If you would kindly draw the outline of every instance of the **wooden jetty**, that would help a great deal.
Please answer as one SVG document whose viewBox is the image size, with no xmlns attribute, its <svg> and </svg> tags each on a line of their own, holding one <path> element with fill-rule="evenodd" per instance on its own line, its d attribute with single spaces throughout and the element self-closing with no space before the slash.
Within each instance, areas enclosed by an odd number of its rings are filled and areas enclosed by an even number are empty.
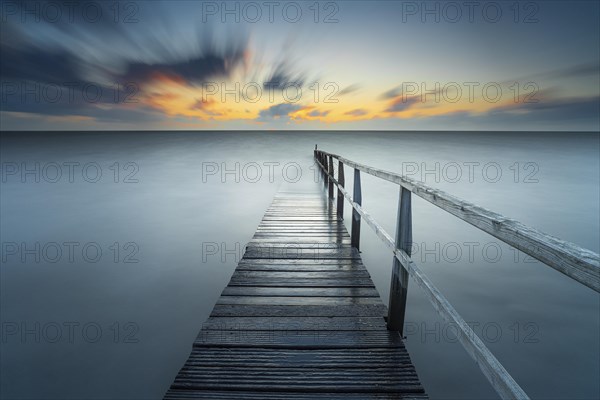
<svg viewBox="0 0 600 400">
<path fill-rule="evenodd" d="M 447 300 L 410 257 L 412 238 L 411 194 L 416 195 L 520 250 L 595 291 L 600 293 L 600 257 L 595 253 L 538 231 L 513 220 L 403 176 L 364 165 L 315 148 L 315 160 L 322 173 L 326 193 L 279 192 L 266 213 L 238 266 L 193 345 L 192 351 L 164 399 L 423 399 L 428 398 L 403 343 L 402 334 L 409 277 L 423 290 L 440 316 L 456 326 L 459 341 L 502 399 L 529 399 L 526 394 Z M 400 186 L 395 240 L 362 208 L 361 172 L 398 184 Z M 392 276 L 388 308 L 382 302 L 359 255 L 361 221 L 366 222 L 393 253 Z M 343 223 L 344 199 L 352 205 L 352 228 L 350 236 Z M 352 196 L 345 189 L 344 165 L 354 168 Z"/>
<path fill-rule="evenodd" d="M 238 266 L 199 335 L 189 358 L 177 376 L 165 399 L 422 399 L 426 397 L 398 332 L 387 330 L 385 319 L 387 312 L 361 259 L 358 250 L 350 245 L 350 237 L 333 204 L 320 193 L 279 193 L 266 213 Z"/>
</svg>

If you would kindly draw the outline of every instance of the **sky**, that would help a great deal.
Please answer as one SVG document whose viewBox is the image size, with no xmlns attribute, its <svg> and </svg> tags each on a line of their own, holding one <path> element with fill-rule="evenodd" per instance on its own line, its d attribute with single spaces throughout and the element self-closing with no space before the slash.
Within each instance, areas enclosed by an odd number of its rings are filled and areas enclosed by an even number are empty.
<svg viewBox="0 0 600 400">
<path fill-rule="evenodd" d="M 600 131 L 600 9 L 598 1 L 382 1 L 282 1 L 232 2 L 215 1 L 0 1 L 0 130 L 364 130 L 527 130 Z"/>
</svg>

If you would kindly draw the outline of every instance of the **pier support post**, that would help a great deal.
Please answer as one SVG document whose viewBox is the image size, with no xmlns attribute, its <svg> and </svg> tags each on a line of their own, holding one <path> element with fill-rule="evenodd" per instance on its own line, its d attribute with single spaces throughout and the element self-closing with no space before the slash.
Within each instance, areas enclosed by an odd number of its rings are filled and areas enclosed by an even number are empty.
<svg viewBox="0 0 600 400">
<path fill-rule="evenodd" d="M 388 319 L 387 324 L 388 330 L 397 331 L 402 335 L 405 316 L 406 305 L 409 276 L 408 272 L 400 263 L 396 257 L 393 258 L 393 264 L 388 311 Z M 401 186 L 399 195 L 398 210 L 395 242 L 396 248 L 403 250 L 410 256 L 412 244 L 412 221 L 411 198 L 411 192 Z"/>
<path fill-rule="evenodd" d="M 333 158 L 333 156 L 329 155 L 328 158 L 328 172 L 331 177 L 333 177 L 334 173 Z M 328 179 L 328 194 L 330 199 L 333 199 L 334 195 L 334 184 L 332 179 Z"/>
<path fill-rule="evenodd" d="M 329 179 L 327 175 L 327 157 L 325 154 L 321 153 L 321 157 L 320 161 L 322 166 L 322 172 L 323 178 L 324 188 L 327 188 L 328 186 Z"/>
<path fill-rule="evenodd" d="M 338 187 L 337 200 L 337 214 L 339 218 L 343 220 L 344 204 L 345 199 L 342 193 Z M 344 166 L 341 161 L 338 161 L 338 182 L 341 187 L 345 186 Z"/>
<path fill-rule="evenodd" d="M 361 217 L 359 213 L 353 208 L 352 218 L 351 239 L 351 246 L 359 250 L 360 234 L 360 229 Z M 359 205 L 362 205 L 361 183 L 360 176 L 360 171 L 355 168 L 354 171 L 353 197 L 353 201 Z"/>
</svg>

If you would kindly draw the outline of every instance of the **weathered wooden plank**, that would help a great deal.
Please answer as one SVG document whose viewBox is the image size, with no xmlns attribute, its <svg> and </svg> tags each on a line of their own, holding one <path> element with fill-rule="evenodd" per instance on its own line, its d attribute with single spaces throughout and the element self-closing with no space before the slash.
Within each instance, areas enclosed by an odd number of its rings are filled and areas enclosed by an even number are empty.
<svg viewBox="0 0 600 400">
<path fill-rule="evenodd" d="M 317 248 L 340 249 L 352 249 L 352 247 L 348 245 L 342 245 L 338 243 L 332 242 L 328 243 L 316 242 L 312 242 L 312 244 L 310 240 L 297 241 L 284 238 L 280 238 L 279 240 L 268 244 L 253 244 L 251 241 L 246 244 L 246 247 L 255 248 L 262 248 L 260 247 L 269 248 Z M 280 235 L 281 234 L 286 234 L 287 232 L 298 233 L 291 231 L 281 231 L 268 233 Z M 337 232 L 330 236 L 342 236 Z"/>
<path fill-rule="evenodd" d="M 344 288 L 355 287 L 374 287 L 373 283 L 369 277 L 357 278 L 337 278 L 333 279 L 327 278 L 302 278 L 298 279 L 290 278 L 277 278 L 265 279 L 265 277 L 257 277 L 251 278 L 237 277 L 234 275 L 227 286 L 246 286 L 279 287 L 316 287 L 320 288 L 333 287 Z"/>
<path fill-rule="evenodd" d="M 285 330 L 265 330 L 261 331 L 253 330 L 202 330 L 195 341 L 193 346 L 228 346 L 235 347 L 268 348 L 330 349 L 343 348 L 387 348 L 397 346 L 402 346 L 402 339 L 397 333 L 385 330 L 366 331 L 334 331 L 328 330 L 322 331 L 318 330 L 312 331 L 292 329 Z"/>
<path fill-rule="evenodd" d="M 273 227 L 269 226 L 265 226 L 263 227 L 258 227 L 255 232 L 258 233 L 268 232 L 283 233 L 289 232 L 292 233 L 318 233 L 322 232 L 329 233 L 333 233 L 337 234 L 347 232 L 345 227 L 325 226 L 321 227 L 315 226 L 309 226 L 301 227 L 303 226 L 289 227 L 277 226 Z"/>
<path fill-rule="evenodd" d="M 259 305 L 271 305 L 275 306 L 284 305 L 352 305 L 378 304 L 382 303 L 379 297 L 307 297 L 297 296 L 293 297 L 289 296 L 278 297 L 274 296 L 267 297 L 251 296 L 222 296 L 217 300 L 217 304 L 236 304 Z"/>
<path fill-rule="evenodd" d="M 246 248 L 246 251 L 243 256 L 243 259 L 311 259 L 315 260 L 324 259 L 333 259 L 337 260 L 346 259 L 357 259 L 360 257 L 357 249 L 353 248 L 340 249 L 320 248 L 307 248 L 303 249 L 291 247 L 283 248 L 278 248 L 270 246 L 255 247 L 251 246 Z"/>
<path fill-rule="evenodd" d="M 164 400 L 186 400 L 190 399 L 205 400 L 291 400 L 321 400 L 325 399 L 332 400 L 423 400 L 429 398 L 424 394 L 370 393 L 342 393 L 328 392 L 312 393 L 290 392 L 263 392 L 231 391 L 206 391 L 186 390 L 170 389 Z"/>
<path fill-rule="evenodd" d="M 240 269 L 236 269 L 231 279 L 262 279 L 265 284 L 273 280 L 294 279 L 317 279 L 326 280 L 349 279 L 368 279 L 370 276 L 367 270 L 362 266 L 342 267 L 344 266 L 324 266 L 320 268 L 316 266 L 310 266 L 310 269 L 297 269 L 297 267 L 270 265 L 268 266 L 261 265 L 254 268 L 251 266 L 246 266 L 249 268 Z"/>
<path fill-rule="evenodd" d="M 244 287 L 228 286 L 222 291 L 222 296 L 248 296 L 271 297 L 374 297 L 379 298 L 378 292 L 373 288 L 296 288 L 292 287 L 288 288 L 268 287 Z"/>
<path fill-rule="evenodd" d="M 278 228 L 293 229 L 316 228 L 328 228 L 345 229 L 345 227 L 341 221 L 333 223 L 325 222 L 317 221 L 319 222 L 310 222 L 304 221 L 296 223 L 290 225 L 281 221 L 266 221 L 259 224 L 258 229 L 269 228 Z"/>
<path fill-rule="evenodd" d="M 319 262 L 315 262 L 310 260 L 288 259 L 275 260 L 271 259 L 241 259 L 238 266 L 251 265 L 279 265 L 290 266 L 290 270 L 292 266 L 306 266 L 317 265 L 326 267 L 327 266 L 335 267 L 338 266 L 363 266 L 361 259 L 353 259 L 343 260 L 329 259 L 319 260 Z"/>
<path fill-rule="evenodd" d="M 416 377 L 412 379 L 399 375 L 396 380 L 390 379 L 382 382 L 382 378 L 378 376 L 372 379 L 365 377 L 361 379 L 360 374 L 331 374 L 328 379 L 316 379 L 311 377 L 304 379 L 302 373 L 294 374 L 290 371 L 283 371 L 290 374 L 289 379 L 282 382 L 275 382 L 271 379 L 262 378 L 261 371 L 258 371 L 256 375 L 250 375 L 255 379 L 246 381 L 237 380 L 238 375 L 226 380 L 220 376 L 215 377 L 202 375 L 198 376 L 183 372 L 175 378 L 175 382 L 170 386 L 174 389 L 221 389 L 224 385 L 229 386 L 234 390 L 257 390 L 280 391 L 300 392 L 304 393 L 311 392 L 324 392 L 328 391 L 341 392 L 372 392 L 375 386 L 379 392 L 396 392 L 423 393 L 423 388 Z M 218 379 L 217 384 L 214 379 Z"/>
<path fill-rule="evenodd" d="M 314 243 L 331 243 L 350 244 L 350 240 L 349 237 L 336 237 L 332 238 L 326 237 L 300 237 L 298 238 L 289 238 L 291 239 L 287 242 L 291 244 Z M 261 237 L 255 237 L 248 242 L 249 245 L 255 244 L 260 245 L 271 243 L 281 243 L 282 239 L 279 237 L 273 237 L 269 238 Z"/>
<path fill-rule="evenodd" d="M 203 330 L 240 330 L 244 331 L 255 330 L 297 330 L 312 331 L 316 330 L 325 331 L 336 330 L 345 331 L 368 330 L 380 330 L 385 329 L 386 325 L 384 319 L 380 317 L 328 317 L 297 317 L 293 319 L 286 317 L 210 317 L 203 325 Z"/>
<path fill-rule="evenodd" d="M 317 264 L 308 260 L 293 259 L 277 260 L 272 260 L 268 259 L 260 260 L 244 260 L 240 260 L 240 264 L 270 264 L 293 265 L 306 265 Z M 362 265 L 362 261 L 359 259 L 343 260 L 329 259 L 320 261 L 319 264 L 336 265 Z"/>
<path fill-rule="evenodd" d="M 220 316 L 229 316 L 233 317 L 238 316 L 242 317 L 267 316 L 284 316 L 292 318 L 301 317 L 308 317 L 312 316 L 317 317 L 327 316 L 331 317 L 344 316 L 378 316 L 383 317 L 388 314 L 386 307 L 380 303 L 375 304 L 361 305 L 337 305 L 333 306 L 321 305 L 252 305 L 237 304 L 235 305 L 219 304 L 215 305 L 212 311 L 211 316 L 215 317 Z"/>
<path fill-rule="evenodd" d="M 299 239 L 327 238 L 332 242 L 339 240 L 348 239 L 349 235 L 345 232 L 329 233 L 314 233 L 292 232 L 283 233 L 267 232 L 257 232 L 253 237 L 253 239 L 266 238 L 276 238 L 281 240 L 283 238 L 289 238 L 290 241 L 293 242 Z"/>
<path fill-rule="evenodd" d="M 309 352 L 296 349 L 260 349 L 234 348 L 224 353 L 221 347 L 212 348 L 208 347 L 192 349 L 189 359 L 190 363 L 211 362 L 218 362 L 234 358 L 240 364 L 279 364 L 283 366 L 301 368 L 309 368 L 313 366 L 319 366 L 321 362 L 327 362 L 331 365 L 348 364 L 347 368 L 362 368 L 353 364 L 353 360 L 364 365 L 383 363 L 396 363 L 403 364 L 409 357 L 405 348 L 396 346 L 387 348 L 361 349 L 325 349 Z"/>
<path fill-rule="evenodd" d="M 301 264 L 297 263 L 293 264 L 271 263 L 266 263 L 263 261 L 288 261 L 286 260 L 274 260 L 256 259 L 254 260 L 243 260 L 247 262 L 242 265 L 239 265 L 236 271 L 240 273 L 246 271 L 282 272 L 291 273 L 299 272 L 314 273 L 354 272 L 366 272 L 364 265 L 344 264 L 329 264 L 324 262 L 330 260 L 320 260 L 323 261 L 319 263 Z M 247 261 L 258 261 L 255 263 L 251 263 Z"/>
</svg>

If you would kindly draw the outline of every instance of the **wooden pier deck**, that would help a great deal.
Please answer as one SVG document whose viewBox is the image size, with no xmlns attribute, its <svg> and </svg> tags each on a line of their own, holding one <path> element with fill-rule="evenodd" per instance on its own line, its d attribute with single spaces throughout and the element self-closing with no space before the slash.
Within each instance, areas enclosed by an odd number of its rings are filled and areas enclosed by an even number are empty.
<svg viewBox="0 0 600 400">
<path fill-rule="evenodd" d="M 166 394 L 166 399 L 426 399 L 425 394 L 399 333 L 387 329 L 385 318 L 387 312 L 357 250 L 350 245 L 350 237 L 331 200 L 318 192 L 308 193 L 279 192 L 266 213 L 244 255 L 195 342 L 190 356 Z"/>
<path fill-rule="evenodd" d="M 235 272 L 198 336 L 190 356 L 166 394 L 166 399 L 418 399 L 427 398 L 401 339 L 404 325 L 409 277 L 422 290 L 439 316 L 456 328 L 457 339 L 502 399 L 530 399 L 526 393 L 491 352 L 468 324 L 411 257 L 412 237 L 412 196 L 415 195 L 517 249 L 600 294 L 600 254 L 567 242 L 494 212 L 402 175 L 376 168 L 315 148 L 314 160 L 328 194 L 326 198 L 320 191 L 282 192 L 277 195 L 264 217 Z M 361 222 L 365 222 L 391 251 L 393 260 L 388 308 L 384 306 L 359 255 Z M 395 239 L 362 206 L 361 172 L 399 186 Z M 351 236 L 343 223 L 344 199 L 352 206 Z M 352 195 L 345 188 L 345 167 L 353 167 Z"/>
</svg>

